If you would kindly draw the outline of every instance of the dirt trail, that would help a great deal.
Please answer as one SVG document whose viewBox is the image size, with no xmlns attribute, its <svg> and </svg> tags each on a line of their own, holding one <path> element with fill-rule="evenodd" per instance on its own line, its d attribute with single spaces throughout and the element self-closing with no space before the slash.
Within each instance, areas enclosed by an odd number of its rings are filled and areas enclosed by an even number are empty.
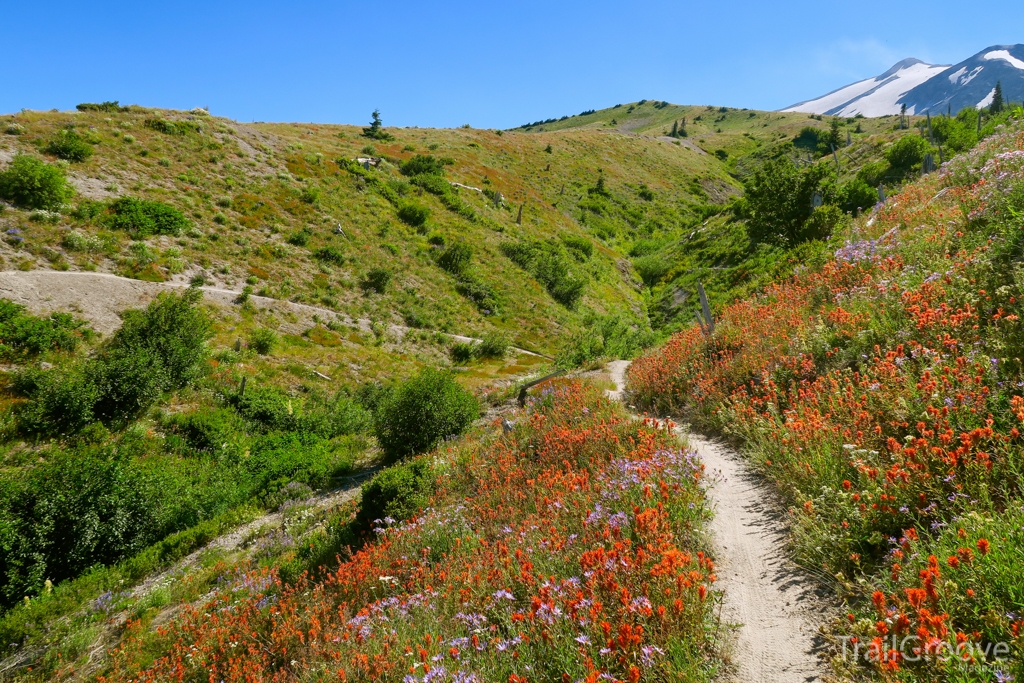
<svg viewBox="0 0 1024 683">
<path fill-rule="evenodd" d="M 717 561 L 718 588 L 724 593 L 723 622 L 737 627 L 729 655 L 735 671 L 735 680 L 745 683 L 793 683 L 825 680 L 824 667 L 817 651 L 822 644 L 815 625 L 822 621 L 818 584 L 788 559 L 785 515 L 772 492 L 749 471 L 739 455 L 723 444 L 713 442 L 691 433 L 683 433 L 689 444 L 703 458 L 711 483 L 709 493 L 715 505 L 715 515 L 711 523 Z M 606 393 L 614 399 L 622 400 L 628 361 L 615 361 L 605 366 L 618 389 Z"/>
<path fill-rule="evenodd" d="M 126 309 L 144 306 L 161 292 L 188 288 L 188 282 L 172 281 L 158 283 L 131 279 L 107 273 L 71 271 L 35 270 L 31 271 L 0 271 L 0 296 L 26 306 L 32 313 L 43 314 L 58 311 L 73 311 L 90 323 L 97 332 L 108 334 L 121 326 L 120 313 Z M 291 334 L 301 334 L 316 324 L 314 317 L 325 323 L 331 319 L 368 333 L 372 329 L 370 320 L 352 318 L 329 309 L 283 300 L 251 295 L 248 299 L 258 308 L 270 310 L 291 319 L 280 323 L 280 331 Z M 242 292 L 207 286 L 202 288 L 205 301 L 225 308 L 233 306 Z M 389 333 L 401 338 L 410 328 L 399 325 L 389 325 Z M 447 334 L 456 341 L 472 342 L 478 339 L 461 335 Z M 546 357 L 540 354 L 512 346 L 514 352 L 526 355 Z"/>
</svg>

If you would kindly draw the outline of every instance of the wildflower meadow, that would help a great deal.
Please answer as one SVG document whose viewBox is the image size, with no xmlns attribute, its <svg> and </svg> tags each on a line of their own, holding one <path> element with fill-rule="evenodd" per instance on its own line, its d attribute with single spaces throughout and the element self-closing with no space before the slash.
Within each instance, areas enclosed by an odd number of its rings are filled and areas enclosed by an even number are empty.
<svg viewBox="0 0 1024 683">
<path fill-rule="evenodd" d="M 169 623 L 155 630 L 131 622 L 104 681 L 197 681 L 374 680 L 413 683 L 432 681 L 589 681 L 710 680 L 716 670 L 715 565 L 705 551 L 701 527 L 710 515 L 700 483 L 704 468 L 694 455 L 680 448 L 666 426 L 631 419 L 594 388 L 567 382 L 546 389 L 522 412 L 514 430 L 506 435 L 498 423 L 483 434 L 441 448 L 429 457 L 436 486 L 428 507 L 410 520 L 378 519 L 365 546 L 340 558 L 325 577 L 284 582 L 271 567 L 244 566 L 210 598 L 186 607 Z"/>
<path fill-rule="evenodd" d="M 850 609 L 830 626 L 838 674 L 873 674 L 887 680 L 1024 680 L 1020 654 L 1024 596 L 1024 378 L 1024 330 L 1020 319 L 1024 288 L 1024 134 L 1018 122 L 886 201 L 835 241 L 832 254 L 789 280 L 721 310 L 712 336 L 693 326 L 631 365 L 629 387 L 637 404 L 651 411 L 684 415 L 697 426 L 736 438 L 765 477 L 775 482 L 791 507 L 795 552 L 801 563 L 837 587 Z"/>
</svg>

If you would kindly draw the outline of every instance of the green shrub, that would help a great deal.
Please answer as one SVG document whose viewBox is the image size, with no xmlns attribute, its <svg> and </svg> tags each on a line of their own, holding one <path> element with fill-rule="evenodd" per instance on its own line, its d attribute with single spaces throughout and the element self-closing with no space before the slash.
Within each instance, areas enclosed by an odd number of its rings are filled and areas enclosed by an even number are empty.
<svg viewBox="0 0 1024 683">
<path fill-rule="evenodd" d="M 149 118 L 144 121 L 144 126 L 151 129 L 168 135 L 183 136 L 192 133 L 202 133 L 202 125 L 191 121 L 175 121 L 159 118 Z"/>
<path fill-rule="evenodd" d="M 319 187 L 312 185 L 308 185 L 301 190 L 300 195 L 300 200 L 308 204 L 316 206 L 319 205 L 322 193 L 321 189 Z"/>
<path fill-rule="evenodd" d="M 847 218 L 839 206 L 828 204 L 814 209 L 803 226 L 803 233 L 807 239 L 820 240 L 827 240 Z"/>
<path fill-rule="evenodd" d="M 572 255 L 579 261 L 586 261 L 593 255 L 593 245 L 591 241 L 581 236 L 569 235 L 562 235 L 561 240 Z"/>
<path fill-rule="evenodd" d="M 451 244 L 438 256 L 437 261 L 439 266 L 453 275 L 460 275 L 469 267 L 472 257 L 472 250 L 470 246 L 463 242 L 459 241 Z"/>
<path fill-rule="evenodd" d="M 456 283 L 455 288 L 458 293 L 474 303 L 478 309 L 488 315 L 494 313 L 497 309 L 499 304 L 497 292 L 490 285 L 467 272 L 463 272 Z"/>
<path fill-rule="evenodd" d="M 890 170 L 888 162 L 880 159 L 879 161 L 869 162 L 859 169 L 857 175 L 857 179 L 861 180 L 870 187 L 875 188 L 885 180 Z M 877 200 L 877 189 L 876 191 L 876 202 Z"/>
<path fill-rule="evenodd" d="M 10 362 L 29 357 L 33 357 L 48 351 L 62 351 L 71 352 L 75 350 L 86 330 L 84 321 L 76 320 L 72 315 L 65 313 L 55 313 L 43 318 L 26 314 L 25 307 L 5 299 L 0 299 L 0 359 Z"/>
<path fill-rule="evenodd" d="M 106 205 L 102 202 L 86 199 L 82 199 L 72 213 L 73 217 L 79 220 L 88 221 L 93 219 L 103 214 L 106 209 Z"/>
<path fill-rule="evenodd" d="M 507 335 L 500 331 L 492 331 L 485 334 L 476 348 L 477 355 L 481 357 L 501 359 L 506 356 L 511 345 Z"/>
<path fill-rule="evenodd" d="M 131 108 L 127 106 L 120 106 L 118 101 L 106 101 L 101 103 L 83 103 L 76 105 L 76 109 L 83 112 L 88 111 L 97 111 L 111 113 L 127 112 Z"/>
<path fill-rule="evenodd" d="M 392 277 L 390 272 L 380 267 L 369 270 L 361 285 L 364 290 L 373 291 L 377 293 L 384 293 Z"/>
<path fill-rule="evenodd" d="M 862 210 L 872 208 L 878 201 L 878 193 L 876 187 L 872 187 L 862 178 L 859 177 L 843 185 L 841 192 L 842 207 L 845 211 L 852 212 L 856 210 Z"/>
<path fill-rule="evenodd" d="M 231 402 L 238 414 L 248 422 L 254 430 L 263 432 L 280 431 L 291 431 L 295 429 L 297 422 L 296 412 L 290 398 L 275 388 L 262 386 L 258 387 L 249 387 L 244 394 L 232 397 Z"/>
<path fill-rule="evenodd" d="M 450 349 L 450 354 L 453 362 L 463 364 L 470 362 L 477 357 L 477 344 L 470 342 L 455 342 Z"/>
<path fill-rule="evenodd" d="M 334 265 L 342 265 L 345 260 L 344 254 L 337 248 L 333 246 L 327 246 L 316 250 L 313 254 L 315 259 Z"/>
<path fill-rule="evenodd" d="M 671 271 L 673 264 L 667 257 L 661 254 L 654 254 L 635 258 L 633 262 L 634 267 L 640 277 L 648 287 L 654 287 Z"/>
<path fill-rule="evenodd" d="M 814 208 L 813 197 L 818 193 L 823 204 L 839 204 L 839 191 L 834 180 L 834 169 L 825 164 L 816 164 L 801 170 L 787 157 L 763 163 L 744 183 L 744 204 L 748 217 L 748 234 L 753 242 L 776 243 L 789 248 L 815 237 L 804 230 Z"/>
<path fill-rule="evenodd" d="M 905 135 L 889 147 L 884 153 L 893 173 L 903 177 L 908 177 L 920 172 L 925 155 L 932 149 L 929 143 L 922 137 L 915 135 Z"/>
<path fill-rule="evenodd" d="M 250 332 L 248 339 L 249 348 L 253 349 L 257 353 L 261 355 L 269 355 L 277 344 L 278 340 L 277 333 L 269 328 L 259 328 Z"/>
<path fill-rule="evenodd" d="M 82 162 L 88 159 L 93 153 L 92 147 L 86 140 L 73 130 L 63 129 L 56 134 L 44 148 L 45 152 L 72 162 Z"/>
<path fill-rule="evenodd" d="M 443 175 L 445 171 L 445 166 L 452 162 L 447 159 L 439 159 L 430 155 L 420 155 L 418 154 L 401 164 L 400 169 L 402 174 L 408 176 L 414 176 L 423 174 L 432 175 Z"/>
<path fill-rule="evenodd" d="M 376 410 L 374 424 L 375 434 L 386 458 L 390 461 L 409 455 L 429 450 L 442 440 L 460 434 L 479 415 L 479 406 L 475 397 L 457 383 L 451 373 L 428 368 L 401 384 L 383 400 Z"/>
<path fill-rule="evenodd" d="M 135 309 L 124 312 L 122 326 L 110 340 L 109 351 L 113 353 L 129 349 L 152 349 L 168 372 L 166 390 L 178 389 L 198 378 L 204 370 L 204 363 L 208 354 L 207 341 L 212 335 L 212 324 L 210 318 L 200 306 L 203 294 L 200 290 L 191 288 L 180 294 L 162 293 L 144 309 Z"/>
<path fill-rule="evenodd" d="M 126 232 L 134 239 L 142 239 L 154 235 L 179 235 L 192 225 L 181 211 L 162 202 L 138 199 L 131 197 L 123 197 L 113 201 L 109 206 L 104 221 L 108 227 Z"/>
<path fill-rule="evenodd" d="M 123 435 L 117 442 L 101 449 L 88 445 L 74 450 L 50 449 L 44 462 L 19 478 L 9 479 L 0 491 L 0 599 L 5 606 L 40 592 L 47 578 L 57 584 L 98 565 L 107 565 L 138 552 L 170 533 L 198 524 L 241 502 L 248 495 L 224 469 L 207 463 L 202 468 L 188 459 L 143 457 L 152 446 L 139 432 Z"/>
<path fill-rule="evenodd" d="M 31 156 L 20 154 L 14 157 L 8 168 L 0 173 L 0 197 L 20 207 L 31 209 L 59 210 L 64 203 L 73 196 L 73 190 L 67 181 L 64 170 L 57 166 L 51 165 Z"/>
<path fill-rule="evenodd" d="M 25 434 L 50 434 L 60 436 L 72 435 L 96 420 L 95 407 L 101 396 L 96 380 L 94 364 L 78 363 L 47 371 L 33 369 L 24 371 L 15 378 L 14 389 L 20 393 L 28 396 L 30 400 L 16 407 L 15 416 L 19 429 Z"/>
<path fill-rule="evenodd" d="M 434 474 L 426 459 L 421 458 L 387 468 L 379 473 L 369 482 L 363 486 L 357 521 L 361 528 L 368 529 L 377 524 L 384 525 L 407 520 L 427 506 L 433 487 Z"/>
<path fill-rule="evenodd" d="M 410 226 L 418 228 L 424 226 L 429 217 L 430 213 L 429 208 L 413 203 L 406 203 L 399 208 L 397 214 L 399 219 Z"/>
<path fill-rule="evenodd" d="M 302 229 L 291 234 L 286 238 L 286 242 L 295 246 L 304 247 L 308 246 L 310 234 L 308 230 Z"/>
<path fill-rule="evenodd" d="M 251 479 L 250 486 L 254 492 L 273 494 L 292 482 L 300 482 L 314 488 L 323 488 L 329 485 L 332 479 L 349 474 L 353 468 L 353 456 L 347 449 L 334 447 L 329 441 L 298 433 L 275 433 L 256 438 L 252 443 L 249 457 L 244 460 L 244 466 Z"/>
<path fill-rule="evenodd" d="M 229 451 L 233 455 L 235 449 L 231 447 L 244 433 L 244 424 L 237 412 L 229 408 L 200 409 L 194 412 L 174 415 L 168 420 L 166 425 L 172 433 L 180 438 L 193 453 L 210 456 L 219 459 Z"/>
<path fill-rule="evenodd" d="M 86 362 L 59 370 L 28 374 L 20 380 L 16 389 L 29 398 L 18 410 L 18 426 L 27 433 L 72 434 L 96 419 L 112 422 L 122 422 L 144 411 L 166 391 L 181 388 L 195 379 L 203 370 L 211 324 L 204 311 L 198 307 L 202 292 L 191 289 L 180 295 L 163 293 L 145 309 L 125 311 L 122 326 L 104 346 L 96 357 Z"/>
<path fill-rule="evenodd" d="M 99 395 L 94 408 L 96 417 L 107 423 L 124 423 L 141 414 L 159 399 L 165 390 L 174 385 L 168 368 L 162 363 L 162 359 L 155 349 L 144 346 L 129 346 L 108 350 L 99 362 L 90 365 Z"/>
</svg>

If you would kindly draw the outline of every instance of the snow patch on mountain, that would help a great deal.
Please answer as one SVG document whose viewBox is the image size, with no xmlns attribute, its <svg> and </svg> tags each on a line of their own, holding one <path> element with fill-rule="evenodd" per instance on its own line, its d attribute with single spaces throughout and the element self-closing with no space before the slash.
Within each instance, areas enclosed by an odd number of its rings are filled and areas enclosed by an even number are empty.
<svg viewBox="0 0 1024 683">
<path fill-rule="evenodd" d="M 988 94 L 987 96 L 977 103 L 976 108 L 981 109 L 990 105 L 991 105 L 994 98 L 995 92 L 995 88 L 993 88 Z"/>
<path fill-rule="evenodd" d="M 1016 68 L 1024 70 L 1024 61 L 1015 57 L 1007 50 L 993 50 L 983 55 L 983 59 L 988 60 L 1002 60 L 1009 63 Z"/>
<path fill-rule="evenodd" d="M 947 69 L 949 65 L 930 65 L 915 59 L 907 59 L 898 63 L 886 72 L 875 78 L 864 80 L 836 90 L 820 98 L 799 103 L 782 110 L 786 112 L 801 112 L 842 116 L 852 116 L 859 113 L 865 116 L 880 116 L 900 113 L 899 98 L 912 89 Z"/>
</svg>

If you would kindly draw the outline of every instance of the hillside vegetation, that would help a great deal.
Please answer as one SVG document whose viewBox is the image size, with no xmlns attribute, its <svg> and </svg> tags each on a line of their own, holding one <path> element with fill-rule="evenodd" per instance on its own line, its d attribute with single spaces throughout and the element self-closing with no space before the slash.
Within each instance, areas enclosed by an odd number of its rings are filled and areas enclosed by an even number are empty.
<svg viewBox="0 0 1024 683">
<path fill-rule="evenodd" d="M 790 505 L 795 552 L 800 561 L 830 581 L 849 602 L 849 616 L 829 625 L 838 653 L 845 642 L 847 657 L 833 660 L 838 674 L 857 677 L 872 673 L 884 680 L 1019 680 L 1024 674 L 1020 657 L 1022 460 L 1021 433 L 1024 411 L 1020 306 L 1024 284 L 1024 134 L 1018 109 L 1015 120 L 969 152 L 946 164 L 941 172 L 908 186 L 877 210 L 853 223 L 849 236 L 833 236 L 829 253 L 798 275 L 721 310 L 710 336 L 694 326 L 634 363 L 628 377 L 634 401 L 648 409 L 686 415 L 697 426 L 735 437 L 765 477 L 775 482 Z"/>
</svg>

